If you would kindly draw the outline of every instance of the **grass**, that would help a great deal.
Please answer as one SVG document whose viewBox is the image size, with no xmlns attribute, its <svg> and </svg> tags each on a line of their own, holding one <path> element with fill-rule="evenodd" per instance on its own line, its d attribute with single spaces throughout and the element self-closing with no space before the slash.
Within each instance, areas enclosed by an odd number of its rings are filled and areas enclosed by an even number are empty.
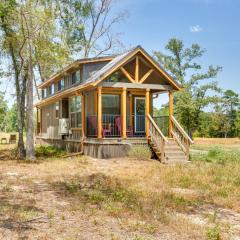
<svg viewBox="0 0 240 240">
<path fill-rule="evenodd" d="M 77 234 L 83 227 L 84 235 L 92 233 L 85 239 L 207 239 L 211 240 L 228 239 L 230 228 L 233 235 L 232 225 L 236 225 L 233 220 L 223 224 L 222 219 L 229 221 L 225 215 L 221 215 L 221 209 L 226 209 L 235 213 L 240 213 L 240 155 L 235 142 L 233 149 L 231 144 L 216 144 L 210 147 L 202 143 L 196 144 L 191 152 L 191 164 L 183 165 L 163 165 L 158 162 L 149 159 L 150 152 L 146 152 L 145 146 L 134 149 L 130 158 L 99 160 L 81 156 L 68 159 L 60 157 L 65 153 L 54 148 L 41 146 L 37 149 L 39 164 L 23 163 L 8 160 L 0 162 L 0 190 L 4 196 L 4 201 L 0 199 L 0 223 L 3 218 L 14 219 L 19 222 L 32 219 L 38 216 L 46 216 L 47 223 L 36 224 L 33 234 L 39 237 L 43 232 L 45 238 L 49 238 L 58 232 L 59 236 L 65 239 L 77 239 Z M 199 224 L 194 216 L 199 216 L 205 224 Z M 27 189 L 16 192 L 16 185 L 21 189 Z M 9 172 L 17 174 L 5 175 Z M 166 232 L 168 236 L 161 236 Z M 41 160 L 47 157 L 46 161 Z"/>
</svg>

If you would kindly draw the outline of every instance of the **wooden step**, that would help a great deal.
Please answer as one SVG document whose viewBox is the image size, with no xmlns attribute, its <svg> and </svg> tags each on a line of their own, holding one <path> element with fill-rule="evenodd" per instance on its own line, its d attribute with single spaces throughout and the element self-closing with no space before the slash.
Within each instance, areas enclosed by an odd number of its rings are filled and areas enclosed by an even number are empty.
<svg viewBox="0 0 240 240">
<path fill-rule="evenodd" d="M 180 151 L 178 152 L 165 152 L 166 156 L 172 157 L 185 156 L 184 152 Z"/>
</svg>

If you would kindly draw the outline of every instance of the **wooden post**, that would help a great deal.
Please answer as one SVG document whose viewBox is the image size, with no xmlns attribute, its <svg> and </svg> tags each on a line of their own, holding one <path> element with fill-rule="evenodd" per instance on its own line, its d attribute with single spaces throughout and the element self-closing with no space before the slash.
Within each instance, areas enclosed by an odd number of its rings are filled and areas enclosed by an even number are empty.
<svg viewBox="0 0 240 240">
<path fill-rule="evenodd" d="M 36 137 L 38 134 L 40 129 L 38 127 L 39 123 L 38 125 L 39 114 L 39 110 L 37 107 L 36 110 L 37 111 L 36 114 Z"/>
<path fill-rule="evenodd" d="M 172 122 L 171 118 L 173 115 L 173 92 L 171 91 L 169 91 L 169 137 L 172 137 Z"/>
<path fill-rule="evenodd" d="M 130 120 L 129 118 L 130 122 L 130 126 L 132 130 L 133 126 L 133 99 L 132 94 L 130 94 L 129 105 L 129 114 Z"/>
<path fill-rule="evenodd" d="M 42 138 L 42 108 L 40 108 L 40 135 Z"/>
<path fill-rule="evenodd" d="M 127 112 L 126 109 L 127 111 L 126 106 L 126 99 L 127 95 L 126 88 L 123 88 L 122 93 L 122 136 L 123 138 L 127 138 L 126 131 L 127 116 L 126 115 Z"/>
<path fill-rule="evenodd" d="M 145 98 L 146 96 L 145 105 L 146 105 L 145 108 L 145 113 L 146 117 L 145 120 L 146 118 L 145 123 L 146 121 L 145 125 L 146 131 L 145 129 L 146 133 L 146 138 L 150 137 L 149 136 L 149 122 L 148 115 L 150 112 L 150 89 L 146 89 L 146 94 Z"/>
<path fill-rule="evenodd" d="M 95 90 L 94 93 L 94 114 L 97 115 L 98 107 L 97 108 L 98 104 L 98 100 L 97 95 L 98 97 L 97 90 Z"/>
<path fill-rule="evenodd" d="M 98 138 L 101 139 L 102 137 L 102 88 L 100 85 L 98 88 Z"/>
<path fill-rule="evenodd" d="M 135 81 L 138 82 L 139 82 L 139 58 L 140 57 L 136 56 L 136 60 L 135 73 Z"/>
<path fill-rule="evenodd" d="M 82 103 L 81 107 L 82 105 L 82 138 L 86 137 L 85 136 L 85 100 L 83 92 L 81 96 Z"/>
</svg>

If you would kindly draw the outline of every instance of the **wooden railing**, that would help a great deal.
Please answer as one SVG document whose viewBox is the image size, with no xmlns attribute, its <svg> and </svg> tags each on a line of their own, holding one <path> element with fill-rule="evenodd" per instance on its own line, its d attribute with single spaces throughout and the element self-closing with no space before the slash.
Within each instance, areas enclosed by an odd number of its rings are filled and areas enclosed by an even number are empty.
<svg viewBox="0 0 240 240">
<path fill-rule="evenodd" d="M 160 158 L 161 162 L 164 162 L 165 160 L 165 143 L 168 142 L 166 137 L 163 134 L 154 121 L 152 117 L 148 113 L 149 127 L 149 137 L 150 139 L 156 147 L 159 152 L 160 152 L 161 156 Z"/>
<path fill-rule="evenodd" d="M 194 143 L 187 133 L 185 131 L 173 116 L 171 116 L 172 128 L 172 129 L 171 133 L 173 137 L 178 144 L 187 156 L 189 159 L 189 154 L 190 144 L 192 144 Z"/>
</svg>

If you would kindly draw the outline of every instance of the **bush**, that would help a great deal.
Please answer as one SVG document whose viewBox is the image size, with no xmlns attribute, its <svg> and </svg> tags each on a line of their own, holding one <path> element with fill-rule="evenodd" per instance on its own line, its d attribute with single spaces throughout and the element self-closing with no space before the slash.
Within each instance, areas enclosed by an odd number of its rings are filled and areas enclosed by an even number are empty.
<svg viewBox="0 0 240 240">
<path fill-rule="evenodd" d="M 41 145 L 36 148 L 36 156 L 39 157 L 59 157 L 65 154 L 65 151 L 59 148 L 57 148 L 53 146 L 47 146 Z"/>
</svg>

